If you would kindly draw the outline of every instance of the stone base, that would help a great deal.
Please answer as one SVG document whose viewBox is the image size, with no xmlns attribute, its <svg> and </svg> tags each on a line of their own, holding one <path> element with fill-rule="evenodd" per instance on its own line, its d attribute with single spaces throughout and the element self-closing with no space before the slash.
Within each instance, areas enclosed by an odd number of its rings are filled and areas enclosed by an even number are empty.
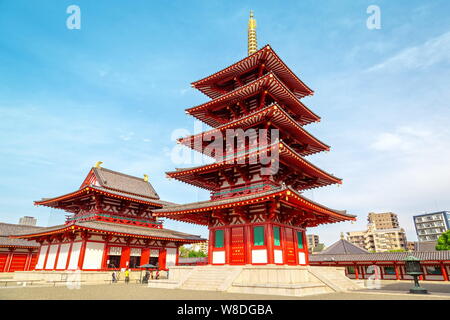
<svg viewBox="0 0 450 320">
<path fill-rule="evenodd" d="M 239 293 L 296 296 L 300 296 L 338 292 L 361 288 L 345 276 L 344 268 L 328 267 L 294 266 L 277 266 L 273 265 L 257 266 L 230 266 L 226 265 L 222 266 L 209 266 L 197 266 L 193 267 L 175 266 L 170 268 L 168 280 L 158 280 L 149 282 L 149 287 L 172 288 L 195 290 L 200 290 L 221 291 Z"/>
</svg>

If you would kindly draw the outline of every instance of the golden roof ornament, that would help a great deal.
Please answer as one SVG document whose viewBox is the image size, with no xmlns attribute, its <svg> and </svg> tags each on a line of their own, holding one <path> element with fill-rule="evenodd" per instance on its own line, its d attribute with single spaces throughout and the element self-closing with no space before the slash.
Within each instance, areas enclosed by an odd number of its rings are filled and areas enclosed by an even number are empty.
<svg viewBox="0 0 450 320">
<path fill-rule="evenodd" d="M 250 55 L 258 51 L 256 29 L 257 25 L 256 23 L 256 19 L 254 19 L 254 14 L 252 9 L 250 12 L 250 17 L 248 23 L 248 55 Z"/>
<path fill-rule="evenodd" d="M 142 175 L 144 176 L 144 181 L 147 182 L 148 182 L 148 178 L 149 178 L 147 174 Z"/>
<path fill-rule="evenodd" d="M 101 164 L 104 162 L 101 161 L 97 161 L 94 166 L 96 168 L 101 168 Z"/>
</svg>

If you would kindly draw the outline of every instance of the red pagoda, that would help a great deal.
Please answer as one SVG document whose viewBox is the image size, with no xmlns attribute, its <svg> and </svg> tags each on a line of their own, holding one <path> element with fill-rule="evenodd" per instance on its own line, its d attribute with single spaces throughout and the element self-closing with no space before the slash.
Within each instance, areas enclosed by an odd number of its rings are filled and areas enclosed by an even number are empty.
<svg viewBox="0 0 450 320">
<path fill-rule="evenodd" d="M 179 139 L 180 143 L 214 158 L 216 163 L 168 172 L 168 177 L 211 191 L 211 200 L 182 205 L 170 206 L 154 211 L 154 215 L 191 223 L 209 226 L 209 246 L 208 263 L 216 265 L 273 264 L 308 265 L 308 253 L 305 234 L 306 228 L 331 223 L 356 219 L 344 211 L 334 210 L 303 197 L 302 191 L 332 184 L 340 184 L 341 180 L 310 163 L 305 157 L 314 153 L 329 150 L 329 146 L 319 140 L 304 129 L 305 124 L 320 121 L 319 117 L 301 102 L 301 98 L 312 95 L 313 91 L 290 70 L 269 45 L 257 50 L 256 35 L 256 22 L 252 14 L 249 21 L 248 56 L 230 66 L 192 84 L 197 89 L 213 100 L 188 109 L 186 112 L 213 128 L 209 131 Z M 228 135 L 229 130 L 244 133 L 244 139 L 238 139 L 239 134 Z M 261 161 L 268 157 L 271 161 Z"/>
<path fill-rule="evenodd" d="M 36 201 L 35 204 L 63 210 L 71 214 L 67 217 L 65 224 L 48 227 L 37 228 L 20 233 L 15 233 L 14 237 L 36 241 L 40 246 L 35 270 L 68 270 L 101 271 L 122 268 L 134 268 L 149 263 L 163 269 L 178 264 L 178 249 L 180 245 L 205 241 L 197 236 L 163 228 L 162 222 L 153 216 L 152 211 L 173 204 L 161 200 L 145 174 L 143 179 L 101 167 L 99 161 L 89 172 L 79 189 L 68 194 Z"/>
</svg>

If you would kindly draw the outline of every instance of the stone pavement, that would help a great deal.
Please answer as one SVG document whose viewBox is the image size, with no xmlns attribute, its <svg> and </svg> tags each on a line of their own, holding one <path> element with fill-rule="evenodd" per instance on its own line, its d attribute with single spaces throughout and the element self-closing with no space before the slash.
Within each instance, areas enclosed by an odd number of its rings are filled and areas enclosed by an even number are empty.
<svg viewBox="0 0 450 320">
<path fill-rule="evenodd" d="M 65 286 L 49 287 L 0 288 L 0 300 L 22 299 L 27 300 L 76 300 L 80 299 L 87 300 L 99 299 L 114 300 L 220 300 L 411 300 L 450 299 L 450 294 L 411 295 L 400 292 L 384 292 L 380 290 L 368 290 L 364 292 L 335 293 L 298 297 L 259 295 L 241 294 L 207 291 L 172 289 L 149 288 L 143 284 L 127 284 L 82 285 L 80 289 L 70 289 Z"/>
</svg>

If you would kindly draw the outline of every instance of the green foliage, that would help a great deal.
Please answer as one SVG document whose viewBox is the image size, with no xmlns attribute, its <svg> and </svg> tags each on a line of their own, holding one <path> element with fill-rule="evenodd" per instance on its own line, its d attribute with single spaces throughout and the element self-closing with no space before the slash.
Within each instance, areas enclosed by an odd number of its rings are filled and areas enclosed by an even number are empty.
<svg viewBox="0 0 450 320">
<path fill-rule="evenodd" d="M 404 249 L 397 249 L 393 250 L 389 250 L 388 252 L 406 252 L 406 250 Z"/>
<path fill-rule="evenodd" d="M 190 257 L 206 257 L 207 255 L 203 252 L 199 251 L 195 251 L 187 248 L 183 246 L 180 246 L 179 249 L 180 258 L 181 257 L 185 258 Z"/>
<path fill-rule="evenodd" d="M 204 252 L 200 251 L 189 251 L 188 257 L 206 257 L 206 254 Z"/>
<path fill-rule="evenodd" d="M 445 232 L 438 238 L 438 239 L 436 247 L 436 250 L 450 250 L 450 230 L 449 230 Z"/>
</svg>

